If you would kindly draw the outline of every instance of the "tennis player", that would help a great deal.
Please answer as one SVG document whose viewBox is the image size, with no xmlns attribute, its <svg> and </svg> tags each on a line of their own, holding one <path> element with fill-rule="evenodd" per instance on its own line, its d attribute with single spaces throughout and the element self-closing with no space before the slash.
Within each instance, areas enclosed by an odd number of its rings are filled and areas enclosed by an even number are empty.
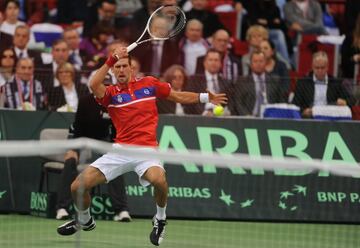
<svg viewBox="0 0 360 248">
<path fill-rule="evenodd" d="M 131 60 L 125 47 L 118 47 L 97 72 L 89 84 L 98 102 L 106 108 L 115 126 L 117 134 L 115 139 L 114 150 L 123 144 L 138 145 L 145 147 L 140 149 L 153 149 L 158 145 L 156 137 L 156 130 L 158 122 L 158 115 L 156 105 L 156 98 L 163 98 L 183 104 L 202 103 L 224 104 L 228 101 L 225 94 L 179 92 L 172 90 L 170 84 L 161 82 L 153 77 L 134 78 L 130 64 Z M 145 160 L 109 152 L 98 159 L 81 173 L 70 186 L 77 213 L 76 219 L 59 226 L 57 230 L 60 235 L 70 235 L 80 230 L 89 231 L 95 228 L 96 224 L 89 210 L 91 199 L 89 192 L 96 185 L 108 182 L 125 173 L 135 171 L 139 177 L 140 184 L 144 186 L 152 185 L 155 190 L 155 199 L 157 211 L 153 219 L 153 228 L 149 238 L 152 244 L 158 246 L 164 238 L 166 221 L 166 211 L 168 188 L 164 169 L 159 160 Z M 111 68 L 118 81 L 117 85 L 105 86 L 103 82 L 107 73 Z M 82 186 L 85 190 L 79 195 L 78 191 Z"/>
</svg>

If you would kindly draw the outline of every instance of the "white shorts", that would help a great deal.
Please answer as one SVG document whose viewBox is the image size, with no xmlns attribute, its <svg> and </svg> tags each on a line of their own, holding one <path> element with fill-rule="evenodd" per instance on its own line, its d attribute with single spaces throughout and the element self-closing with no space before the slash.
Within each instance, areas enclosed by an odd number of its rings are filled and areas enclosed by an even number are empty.
<svg viewBox="0 0 360 248">
<path fill-rule="evenodd" d="M 135 157 L 126 156 L 122 155 L 116 153 L 108 152 L 93 162 L 90 166 L 94 167 L 100 170 L 104 175 L 107 181 L 108 182 L 114 179 L 119 176 L 132 171 L 136 172 L 139 177 L 139 181 L 142 186 L 148 186 L 150 183 L 142 178 L 145 172 L 151 167 L 159 167 L 164 169 L 162 164 L 161 164 L 160 160 L 151 160 L 139 159 Z M 155 150 L 152 148 L 137 148 L 140 150 Z M 121 147 L 121 144 L 113 144 L 113 148 Z"/>
</svg>

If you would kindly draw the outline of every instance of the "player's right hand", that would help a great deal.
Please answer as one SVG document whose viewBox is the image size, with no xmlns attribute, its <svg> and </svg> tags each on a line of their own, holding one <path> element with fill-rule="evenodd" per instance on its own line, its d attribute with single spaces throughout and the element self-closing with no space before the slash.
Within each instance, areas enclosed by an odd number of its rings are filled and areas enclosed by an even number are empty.
<svg viewBox="0 0 360 248">
<path fill-rule="evenodd" d="M 114 50 L 113 56 L 118 59 L 123 58 L 129 57 L 128 56 L 127 47 L 120 46 L 118 47 Z"/>
</svg>

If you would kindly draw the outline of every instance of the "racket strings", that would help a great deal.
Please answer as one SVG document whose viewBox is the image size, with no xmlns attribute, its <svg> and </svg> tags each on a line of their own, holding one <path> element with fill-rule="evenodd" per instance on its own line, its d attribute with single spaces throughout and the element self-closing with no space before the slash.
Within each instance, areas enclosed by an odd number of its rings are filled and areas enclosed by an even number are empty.
<svg viewBox="0 0 360 248">
<path fill-rule="evenodd" d="M 185 15 L 178 7 L 174 6 L 167 6 L 155 12 L 152 17 L 149 23 L 149 33 L 153 38 L 160 39 L 165 39 L 173 37 L 179 33 L 184 27 L 186 23 L 186 19 Z"/>
</svg>

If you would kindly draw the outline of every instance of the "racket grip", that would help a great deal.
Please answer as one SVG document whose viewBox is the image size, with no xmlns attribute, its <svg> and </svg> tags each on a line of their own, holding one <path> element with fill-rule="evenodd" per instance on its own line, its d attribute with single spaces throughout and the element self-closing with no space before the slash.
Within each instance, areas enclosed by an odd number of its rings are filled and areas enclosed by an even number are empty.
<svg viewBox="0 0 360 248">
<path fill-rule="evenodd" d="M 128 53 L 137 47 L 138 44 L 135 42 L 133 43 L 127 47 L 127 51 Z"/>
</svg>

